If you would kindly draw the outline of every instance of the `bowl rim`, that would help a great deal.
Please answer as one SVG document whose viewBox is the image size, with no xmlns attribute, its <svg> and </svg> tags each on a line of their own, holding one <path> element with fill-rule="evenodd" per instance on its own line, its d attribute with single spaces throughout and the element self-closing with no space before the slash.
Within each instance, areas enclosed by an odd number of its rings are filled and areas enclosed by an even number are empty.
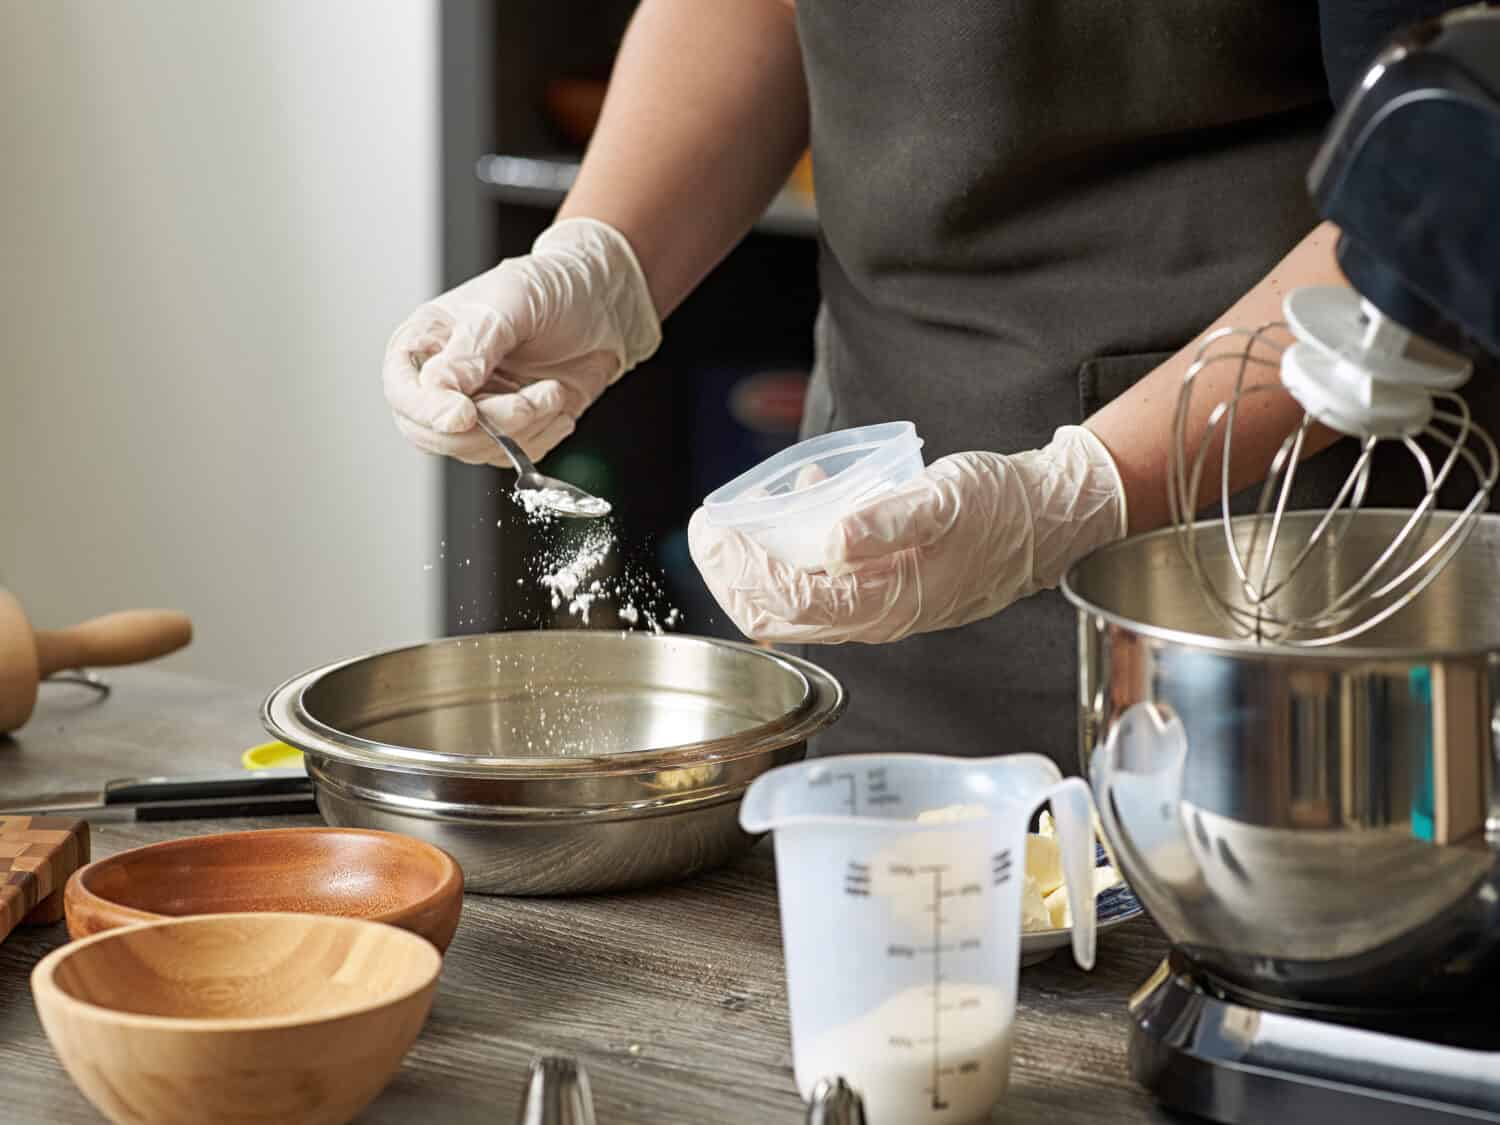
<svg viewBox="0 0 1500 1125">
<path fill-rule="evenodd" d="M 379 829 L 314 825 L 237 831 L 176 838 L 127 849 L 85 864 L 70 876 L 64 894 L 65 910 L 71 919 L 75 899 L 82 899 L 95 909 L 106 909 L 144 924 L 161 920 L 204 917 L 246 913 L 264 914 L 307 913 L 339 918 L 355 918 L 389 924 L 391 918 L 401 918 L 439 904 L 456 892 L 461 899 L 463 892 L 462 868 L 449 853 L 425 840 Z M 309 911 L 284 911 L 220 910 L 209 913 L 167 914 L 144 910 L 105 896 L 88 884 L 90 877 L 113 865 L 122 866 L 149 852 L 193 851 L 214 843 L 267 838 L 310 838 L 317 836 L 360 836 L 379 840 L 383 848 L 395 841 L 400 846 L 427 853 L 437 868 L 438 877 L 435 886 L 426 894 L 376 915 L 354 915 Z"/>
<path fill-rule="evenodd" d="M 115 928 L 67 943 L 45 956 L 32 970 L 30 984 L 39 1009 L 44 999 L 68 1009 L 71 1015 L 98 1023 L 147 1030 L 216 1034 L 311 1028 L 398 1006 L 435 987 L 441 975 L 443 956 L 426 938 L 387 923 L 345 916 L 279 912 L 239 912 L 172 917 Z M 290 1015 L 259 1017 L 203 1017 L 163 1016 L 123 1011 L 84 1000 L 65 990 L 55 979 L 59 965 L 89 946 L 122 939 L 139 931 L 220 923 L 227 920 L 269 922 L 290 919 L 315 919 L 317 925 L 383 928 L 399 936 L 396 940 L 415 944 L 417 957 L 429 956 L 429 965 L 416 984 L 368 1002 L 348 1006 L 314 1017 Z"/>
<path fill-rule="evenodd" d="M 1311 646 L 1213 635 L 1141 621 L 1099 604 L 1078 589 L 1083 572 L 1101 565 L 1112 555 L 1139 549 L 1140 544 L 1176 536 L 1176 528 L 1169 526 L 1139 533 L 1103 544 L 1069 566 L 1059 585 L 1060 592 L 1078 613 L 1092 620 L 1159 642 L 1241 658 L 1318 663 L 1333 665 L 1370 662 L 1423 662 L 1460 658 L 1487 658 L 1500 651 L 1500 638 L 1495 643 L 1460 646 L 1377 646 L 1356 638 L 1349 642 L 1326 646 Z M 1361 508 L 1363 515 L 1406 518 L 1410 512 L 1393 508 Z M 1216 517 L 1194 521 L 1198 531 L 1218 529 L 1221 521 Z M 1318 511 L 1298 510 L 1286 512 L 1286 518 L 1320 516 Z M 1500 523 L 1500 512 L 1478 514 L 1477 521 Z M 1444 509 L 1431 512 L 1432 518 L 1452 517 L 1459 513 Z M 1248 518 L 1236 515 L 1236 522 Z"/>
<path fill-rule="evenodd" d="M 620 633 L 610 630 L 520 630 L 442 638 L 369 652 L 316 667 L 289 679 L 270 692 L 261 706 L 261 724 L 274 737 L 302 751 L 314 769 L 320 756 L 353 766 L 418 775 L 443 775 L 516 781 L 585 777 L 631 776 L 757 757 L 804 741 L 840 718 L 849 702 L 841 682 L 820 667 L 800 657 L 751 644 L 689 634 Z M 510 758 L 457 755 L 376 742 L 306 721 L 301 702 L 303 693 L 325 677 L 362 662 L 409 651 L 467 644 L 488 638 L 508 636 L 512 632 L 533 636 L 583 632 L 605 638 L 626 638 L 644 644 L 682 642 L 738 650 L 779 665 L 800 677 L 809 690 L 801 708 L 780 721 L 774 720 L 732 735 L 704 741 L 603 755 Z"/>
</svg>

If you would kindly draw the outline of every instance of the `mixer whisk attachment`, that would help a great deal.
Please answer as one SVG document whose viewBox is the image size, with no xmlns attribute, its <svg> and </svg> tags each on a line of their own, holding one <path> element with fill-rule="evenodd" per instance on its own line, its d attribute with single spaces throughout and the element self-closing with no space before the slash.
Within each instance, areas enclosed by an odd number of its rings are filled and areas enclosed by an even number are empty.
<svg viewBox="0 0 1500 1125">
<path fill-rule="evenodd" d="M 1407 332 L 1347 288 L 1306 288 L 1291 292 L 1283 303 L 1287 321 L 1252 330 L 1225 327 L 1206 337 L 1179 390 L 1169 468 L 1168 501 L 1179 544 L 1210 609 L 1234 635 L 1270 643 L 1310 646 L 1335 645 L 1369 630 L 1407 606 L 1434 581 L 1472 533 L 1500 473 L 1500 452 L 1456 391 L 1472 373 L 1468 361 Z M 1400 445 L 1410 454 L 1424 486 L 1424 495 L 1371 566 L 1340 565 L 1338 544 L 1360 515 L 1370 483 L 1375 451 L 1382 442 Z M 1290 392 L 1306 413 L 1272 457 L 1252 513 L 1236 517 L 1231 512 L 1231 468 L 1237 417 L 1247 401 L 1281 389 Z M 1282 536 L 1297 469 L 1314 428 L 1320 424 L 1361 443 L 1355 462 L 1308 536 Z M 1189 448 L 1194 388 L 1205 371 L 1235 371 L 1231 393 L 1211 409 L 1196 449 Z M 1473 491 L 1463 509 L 1433 526 L 1439 490 L 1472 476 Z M 1221 453 L 1216 494 L 1203 495 L 1203 477 L 1216 449 Z M 1227 552 L 1228 567 L 1208 564 L 1206 552 Z M 1279 379 L 1251 380 L 1250 375 L 1272 371 Z M 1200 523 L 1197 514 L 1207 506 L 1214 515 Z M 1212 575 L 1234 576 L 1224 589 Z"/>
</svg>

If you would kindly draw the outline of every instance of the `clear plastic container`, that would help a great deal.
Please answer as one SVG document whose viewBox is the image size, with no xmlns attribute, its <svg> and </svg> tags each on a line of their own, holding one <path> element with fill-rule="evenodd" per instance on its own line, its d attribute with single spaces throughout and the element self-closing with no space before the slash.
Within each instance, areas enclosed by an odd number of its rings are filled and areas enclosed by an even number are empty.
<svg viewBox="0 0 1500 1125">
<path fill-rule="evenodd" d="M 1082 778 L 1063 779 L 1052 761 L 1030 753 L 979 760 L 908 754 L 875 754 L 821 759 L 779 768 L 756 779 L 746 794 L 739 820 L 750 833 L 773 830 L 796 1081 L 805 1100 L 821 1078 L 844 1077 L 862 1096 L 869 1125 L 955 1124 L 986 1120 L 1008 1084 L 1018 970 L 1026 836 L 1032 814 L 1043 800 L 1051 800 L 1074 919 L 1071 942 L 1078 964 L 1091 969 L 1094 953 L 1092 800 Z"/>
<path fill-rule="evenodd" d="M 922 442 L 912 422 L 893 422 L 833 432 L 806 440 L 779 452 L 708 495 L 704 502 L 705 516 L 715 526 L 733 528 L 754 539 L 772 555 L 786 563 L 807 570 L 823 570 L 825 545 L 831 528 L 843 515 L 918 475 L 923 470 Z"/>
</svg>

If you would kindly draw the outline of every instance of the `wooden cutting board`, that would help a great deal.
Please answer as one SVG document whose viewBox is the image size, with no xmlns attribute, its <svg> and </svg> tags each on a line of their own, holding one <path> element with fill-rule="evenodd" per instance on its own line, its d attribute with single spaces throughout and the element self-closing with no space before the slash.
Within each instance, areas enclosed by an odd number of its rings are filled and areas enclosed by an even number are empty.
<svg viewBox="0 0 1500 1125">
<path fill-rule="evenodd" d="M 0 942 L 19 924 L 43 924 L 59 921 L 63 916 L 63 889 L 71 873 L 89 861 L 89 829 L 86 821 L 64 817 L 0 816 Z"/>
</svg>

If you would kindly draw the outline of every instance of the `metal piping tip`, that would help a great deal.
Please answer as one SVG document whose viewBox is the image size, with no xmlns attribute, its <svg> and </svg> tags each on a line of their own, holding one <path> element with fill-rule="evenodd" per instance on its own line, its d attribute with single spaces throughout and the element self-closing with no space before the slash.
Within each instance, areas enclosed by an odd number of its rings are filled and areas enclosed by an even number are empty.
<svg viewBox="0 0 1500 1125">
<path fill-rule="evenodd" d="M 859 1095 L 841 1077 L 832 1080 L 824 1079 L 818 1082 L 808 1106 L 807 1125 L 865 1125 L 866 1120 L 862 1101 Z"/>
<path fill-rule="evenodd" d="M 586 1071 L 575 1057 L 564 1055 L 539 1056 L 532 1062 L 528 1084 L 517 1125 L 595 1125 L 592 1098 Z"/>
</svg>

